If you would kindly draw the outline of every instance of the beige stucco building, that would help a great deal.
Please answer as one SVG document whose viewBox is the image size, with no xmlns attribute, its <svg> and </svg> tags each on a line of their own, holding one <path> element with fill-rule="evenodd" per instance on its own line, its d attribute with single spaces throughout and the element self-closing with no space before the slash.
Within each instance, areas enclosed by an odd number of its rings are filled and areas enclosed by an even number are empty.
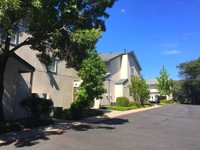
<svg viewBox="0 0 200 150">
<path fill-rule="evenodd" d="M 36 56 L 38 52 L 33 50 L 28 46 L 24 46 L 17 50 L 13 57 L 10 57 L 6 67 L 4 84 L 5 88 L 3 97 L 4 113 L 6 119 L 10 120 L 27 117 L 28 114 L 19 106 L 19 102 L 24 98 L 30 97 L 33 92 L 41 97 L 50 98 L 54 101 L 54 107 L 68 108 L 73 100 L 74 90 L 74 81 L 79 79 L 75 70 L 73 69 L 66 69 L 65 62 L 61 61 L 60 60 L 52 57 L 52 63 L 50 66 L 46 66 L 41 62 L 40 62 Z M 29 36 L 24 32 L 27 29 L 21 26 L 20 25 L 19 30 L 23 35 L 23 36 L 16 35 L 12 41 L 15 45 L 22 42 L 22 41 Z"/>
<path fill-rule="evenodd" d="M 158 102 L 159 100 L 158 95 L 159 97 L 160 93 L 157 89 L 156 86 L 158 84 L 158 80 L 155 78 L 153 79 L 146 79 L 146 84 L 148 85 L 150 93 L 150 96 L 149 101 L 152 102 Z M 166 95 L 166 99 L 169 100 L 173 98 L 172 94 L 168 95 Z"/>
<path fill-rule="evenodd" d="M 104 62 L 105 62 L 107 70 L 106 80 L 104 86 L 105 84 L 105 89 L 107 89 L 107 93 L 104 94 L 102 100 L 96 100 L 96 106 L 94 107 L 98 107 L 100 105 L 111 105 L 116 102 L 116 98 L 119 97 L 123 96 L 128 98 L 131 100 L 133 100 L 133 98 L 130 93 L 129 91 L 130 79 L 132 75 L 135 75 L 140 76 L 140 72 L 142 69 L 133 51 L 129 52 L 123 52 L 104 54 L 100 54 L 101 57 Z"/>
</svg>

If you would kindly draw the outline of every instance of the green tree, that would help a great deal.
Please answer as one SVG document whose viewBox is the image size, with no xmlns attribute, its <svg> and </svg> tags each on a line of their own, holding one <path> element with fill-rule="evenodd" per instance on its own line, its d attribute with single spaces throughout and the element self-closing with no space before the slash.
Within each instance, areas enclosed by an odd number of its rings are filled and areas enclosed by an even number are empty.
<svg viewBox="0 0 200 150">
<path fill-rule="evenodd" d="M 131 85 L 129 87 L 130 92 L 134 95 L 133 96 L 134 100 L 140 102 L 143 107 L 144 107 L 145 102 L 149 99 L 150 93 L 150 92 L 147 85 L 146 86 L 146 81 L 142 78 L 144 77 L 132 76 L 131 79 Z"/>
<path fill-rule="evenodd" d="M 150 97 L 150 93 L 147 83 L 146 85 L 146 81 L 142 78 L 140 82 L 141 82 L 139 91 L 140 95 L 140 102 L 143 107 L 144 107 L 145 102 L 147 102 Z"/>
<path fill-rule="evenodd" d="M 21 46 L 30 45 L 33 50 L 37 50 L 39 52 L 37 56 L 44 63 L 48 65 L 51 61 L 50 57 L 57 57 L 61 60 L 66 60 L 66 67 L 72 67 L 76 69 L 80 69 L 80 66 L 85 58 L 87 58 L 91 50 L 93 50 L 98 39 L 97 30 L 105 31 L 105 27 L 104 20 L 109 17 L 109 14 L 105 12 L 107 8 L 111 8 L 116 0 L 97 0 L 93 1 L 89 0 L 1 0 L 0 5 L 0 67 L 0 121 L 4 120 L 2 105 L 2 97 L 4 89 L 3 81 L 4 79 L 4 73 L 5 69 L 8 59 L 15 51 L 20 50 Z M 20 36 L 26 32 L 29 36 L 23 41 L 17 45 L 13 47 L 10 43 L 12 38 L 16 32 L 21 32 L 18 30 L 20 25 L 28 29 L 25 31 L 20 33 Z"/>
<path fill-rule="evenodd" d="M 166 68 L 165 69 L 164 65 L 160 71 L 160 75 L 161 76 L 157 77 L 158 84 L 156 86 L 157 90 L 161 93 L 160 94 L 164 96 L 169 95 L 172 93 L 172 81 L 169 77 L 169 73 L 168 75 Z"/>
<path fill-rule="evenodd" d="M 200 58 L 196 59 L 198 60 L 194 60 L 187 62 L 182 63 L 176 67 L 180 69 L 179 75 L 182 77 L 183 81 L 182 87 L 183 89 L 183 93 L 189 97 L 192 98 L 192 102 L 195 103 L 200 103 L 200 94 L 199 96 L 200 90 Z"/>
<path fill-rule="evenodd" d="M 183 84 L 182 80 L 174 80 L 172 81 L 173 95 L 173 99 L 177 101 L 178 101 L 182 100 L 180 99 L 183 92 Z"/>
<path fill-rule="evenodd" d="M 78 89 L 78 91 L 76 94 L 77 98 L 72 104 L 70 109 L 74 118 L 78 118 L 81 117 L 83 111 L 86 109 L 90 108 L 94 102 L 95 99 L 100 99 L 102 98 L 102 94 L 106 92 L 104 85 L 106 70 L 105 65 L 102 60 L 101 58 L 96 51 L 93 51 L 88 59 L 84 60 L 78 73 L 78 74 L 82 79 L 83 81 Z"/>
</svg>

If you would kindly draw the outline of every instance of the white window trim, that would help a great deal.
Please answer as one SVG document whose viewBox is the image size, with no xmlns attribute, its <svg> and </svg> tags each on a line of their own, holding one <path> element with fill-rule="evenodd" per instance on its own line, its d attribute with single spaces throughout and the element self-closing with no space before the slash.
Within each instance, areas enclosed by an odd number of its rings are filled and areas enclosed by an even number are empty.
<svg viewBox="0 0 200 150">
<path fill-rule="evenodd" d="M 135 69 L 132 65 L 131 70 L 131 75 L 132 77 L 135 73 Z"/>
<path fill-rule="evenodd" d="M 52 63 L 51 64 L 47 66 L 47 72 L 53 73 L 57 74 L 58 68 L 58 59 L 52 58 L 51 59 Z M 53 65 L 54 62 L 54 67 Z M 53 70 L 52 68 L 53 66 Z"/>
<path fill-rule="evenodd" d="M 19 41 L 19 33 L 17 30 L 16 33 L 15 33 L 13 38 L 11 38 L 10 43 L 10 44 L 15 46 L 18 45 Z M 3 39 L 3 33 L 0 33 L 1 38 L 0 36 L 1 40 L 1 42 L 4 43 L 5 41 L 5 39 Z"/>
</svg>

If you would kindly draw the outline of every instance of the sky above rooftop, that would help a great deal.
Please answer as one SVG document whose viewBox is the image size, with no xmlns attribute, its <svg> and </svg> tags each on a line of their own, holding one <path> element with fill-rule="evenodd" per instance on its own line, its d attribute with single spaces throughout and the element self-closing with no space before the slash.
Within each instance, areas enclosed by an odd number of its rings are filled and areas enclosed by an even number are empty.
<svg viewBox="0 0 200 150">
<path fill-rule="evenodd" d="M 179 79 L 178 74 L 179 70 L 175 67 L 183 62 L 194 60 L 200 57 L 200 0 L 118 0 L 112 8 L 108 10 L 110 18 L 106 20 L 106 26 L 107 30 L 103 34 L 102 38 L 97 42 L 97 51 L 100 53 L 122 52 L 125 48 L 128 51 L 134 51 L 142 68 L 142 72 L 141 73 L 145 79 L 150 78 L 155 78 L 159 76 L 159 72 L 163 65 L 164 65 L 168 73 L 172 79 Z"/>
</svg>

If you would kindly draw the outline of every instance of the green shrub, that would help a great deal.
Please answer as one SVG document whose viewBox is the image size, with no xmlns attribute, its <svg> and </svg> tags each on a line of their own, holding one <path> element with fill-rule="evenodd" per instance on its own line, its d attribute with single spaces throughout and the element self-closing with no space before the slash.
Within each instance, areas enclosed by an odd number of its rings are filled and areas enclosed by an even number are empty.
<svg viewBox="0 0 200 150">
<path fill-rule="evenodd" d="M 49 116 L 49 115 L 53 108 L 53 102 L 52 100 L 48 100 L 43 98 L 33 97 L 25 99 L 24 99 L 19 103 L 23 108 L 29 112 L 31 112 L 33 116 L 33 117 L 38 118 L 42 115 L 44 115 Z"/>
<path fill-rule="evenodd" d="M 125 97 L 117 97 L 116 102 L 116 106 L 127 107 L 129 106 L 129 99 Z"/>
<path fill-rule="evenodd" d="M 160 100 L 160 104 L 173 104 L 178 103 L 176 101 L 172 100 Z"/>
<path fill-rule="evenodd" d="M 85 117 L 98 116 L 103 115 L 103 111 L 96 109 L 84 109 L 82 113 L 80 114 L 82 115 L 76 114 L 78 116 L 74 116 L 74 113 L 72 116 L 71 109 L 64 109 L 63 112 L 63 119 L 70 119 L 68 120 L 75 119 L 80 119 Z"/>
<path fill-rule="evenodd" d="M 135 101 L 130 101 L 129 104 L 130 107 L 134 107 L 135 105 L 136 108 L 140 108 L 141 106 L 141 104 L 139 102 Z"/>
<path fill-rule="evenodd" d="M 72 119 L 78 119 L 82 118 L 83 112 L 86 108 L 85 109 L 86 103 L 85 105 L 84 101 L 81 101 L 77 100 L 75 101 L 71 104 L 70 111 Z"/>
<path fill-rule="evenodd" d="M 153 104 L 149 102 L 147 102 L 146 101 L 145 106 L 151 106 L 149 107 L 153 106 Z"/>
<path fill-rule="evenodd" d="M 132 107 L 128 107 L 116 106 L 108 106 L 107 108 L 111 110 L 124 111 L 135 109 L 137 109 Z"/>
<path fill-rule="evenodd" d="M 62 113 L 62 118 L 65 119 L 72 119 L 72 115 L 70 109 L 64 109 Z"/>
</svg>

